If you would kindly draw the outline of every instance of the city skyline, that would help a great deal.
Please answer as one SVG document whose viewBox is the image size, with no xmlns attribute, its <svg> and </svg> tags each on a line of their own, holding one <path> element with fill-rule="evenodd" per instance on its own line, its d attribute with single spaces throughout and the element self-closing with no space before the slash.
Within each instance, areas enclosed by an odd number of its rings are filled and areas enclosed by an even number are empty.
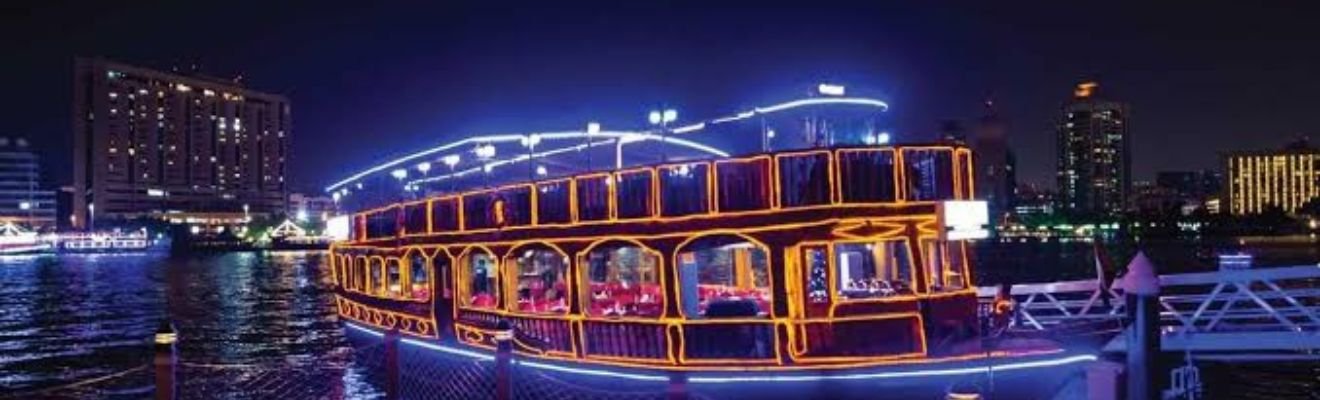
<svg viewBox="0 0 1320 400">
<path fill-rule="evenodd" d="M 36 6 L 34 16 L 8 24 L 34 40 L 3 72 L 35 78 L 17 84 L 20 101 L 3 108 L 5 115 L 48 158 L 67 145 L 67 90 L 50 90 L 66 84 L 74 55 L 100 56 L 157 69 L 198 64 L 204 72 L 229 78 L 240 74 L 255 86 L 289 95 L 301 107 L 294 123 L 318 139 L 293 142 L 291 153 L 352 152 L 368 134 L 377 146 L 336 161 L 307 156 L 291 159 L 290 178 L 297 188 L 316 187 L 340 175 L 415 148 L 477 133 L 514 130 L 572 128 L 597 119 L 608 127 L 644 127 L 644 111 L 661 102 L 677 106 L 683 115 L 719 115 L 730 105 L 762 104 L 787 98 L 820 81 L 841 82 L 854 91 L 887 100 L 897 136 L 934 138 L 943 119 L 975 119 L 984 99 L 993 99 L 1009 125 L 1008 142 L 1017 152 L 1020 181 L 1052 185 L 1054 118 L 1071 84 L 1093 77 L 1104 83 L 1108 92 L 1133 104 L 1134 178 L 1149 181 L 1157 171 L 1219 168 L 1221 153 L 1244 149 L 1232 140 L 1248 132 L 1259 139 L 1259 148 L 1275 147 L 1318 124 L 1308 112 L 1315 83 L 1300 79 L 1317 61 L 1312 56 L 1285 51 L 1287 43 L 1315 35 L 1299 29 L 1288 16 L 1261 11 L 1157 9 L 1143 17 L 1124 17 L 1122 8 L 1075 15 L 1077 30 L 1106 28 L 1108 23 L 1134 25 L 1138 32 L 1093 38 L 1058 24 L 1015 24 L 1044 17 L 1072 16 L 1069 6 L 1046 6 L 948 12 L 932 9 L 849 5 L 802 13 L 770 8 L 754 11 L 717 7 L 699 11 L 681 5 L 663 9 L 638 6 L 613 9 L 580 6 L 504 13 L 480 7 L 457 6 L 418 10 L 410 16 L 391 8 L 362 11 L 395 23 L 355 25 L 340 11 L 273 8 L 251 23 L 255 33 L 231 32 L 226 45 L 208 43 L 216 34 L 201 33 L 237 11 L 214 10 L 174 36 L 161 37 L 164 27 L 149 28 L 140 22 L 172 9 L 125 11 L 98 18 L 126 26 L 124 30 L 81 39 L 46 27 L 53 18 L 86 18 L 90 11 Z M 1194 12 L 1201 22 L 1175 22 L 1186 34 L 1154 22 L 1181 12 Z M 681 21 L 686 33 L 637 18 L 658 15 Z M 72 181 L 71 171 L 60 165 L 50 171 L 57 184 Z M 280 19 L 302 11 L 310 12 L 291 28 L 278 28 Z M 1282 66 L 1267 74 L 1235 74 L 1263 63 Z M 1206 29 L 1230 17 L 1239 23 L 1207 37 Z M 918 17 L 937 22 L 935 29 L 903 21 Z M 734 40 L 732 32 L 753 27 L 749 40 Z M 1157 149 L 1184 145 L 1187 150 L 1164 156 Z M 322 34 L 341 41 L 334 47 L 320 45 Z M 1077 55 L 1064 50 L 1074 45 L 1097 54 Z M 1172 45 L 1183 45 L 1175 55 L 1160 51 Z M 512 86 L 507 78 L 523 75 L 528 78 Z M 145 36 L 163 46 L 140 46 Z M 1285 22 L 1263 25 L 1267 17 L 1279 17 Z M 343 51 L 358 52 L 362 57 L 342 58 Z M 540 31 L 536 46 L 525 40 Z M 541 11 L 564 18 L 539 18 Z M 807 49 L 792 43 L 820 43 Z"/>
</svg>

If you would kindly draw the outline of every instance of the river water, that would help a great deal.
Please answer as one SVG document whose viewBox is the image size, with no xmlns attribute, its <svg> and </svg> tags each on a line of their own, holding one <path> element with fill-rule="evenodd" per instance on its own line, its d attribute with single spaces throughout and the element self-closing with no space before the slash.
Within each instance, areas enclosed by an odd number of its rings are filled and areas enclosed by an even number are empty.
<svg viewBox="0 0 1320 400">
<path fill-rule="evenodd" d="M 200 364 L 266 364 L 304 360 L 351 351 L 333 311 L 332 283 L 323 252 L 236 253 L 171 257 L 165 254 L 40 256 L 0 258 L 0 395 L 68 384 L 143 365 L 151 361 L 150 339 L 161 320 L 173 319 L 179 331 L 179 356 L 182 361 Z M 978 249 L 981 283 L 998 280 L 1035 281 L 1093 277 L 1093 259 L 1088 245 L 1056 248 L 1015 247 Z M 1206 370 L 1206 379 L 1216 378 L 1214 398 L 1279 398 L 1280 392 L 1316 399 L 1320 366 L 1312 364 L 1217 366 Z M 363 386 L 365 371 L 351 364 L 342 377 L 345 393 L 371 393 L 376 389 Z M 1303 257 L 1315 255 L 1312 248 Z M 1161 253 L 1178 253 L 1167 248 Z"/>
</svg>

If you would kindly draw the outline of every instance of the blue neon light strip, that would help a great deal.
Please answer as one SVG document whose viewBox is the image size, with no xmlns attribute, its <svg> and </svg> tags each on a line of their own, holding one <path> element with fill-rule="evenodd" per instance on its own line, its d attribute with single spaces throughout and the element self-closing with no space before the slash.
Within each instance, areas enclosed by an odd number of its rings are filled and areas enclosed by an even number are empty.
<svg viewBox="0 0 1320 400">
<path fill-rule="evenodd" d="M 1070 364 L 1098 360 L 1097 356 L 1088 354 L 1058 358 L 1009 363 L 987 366 L 864 373 L 809 375 L 777 375 L 691 376 L 687 382 L 717 384 L 755 382 L 804 382 L 910 378 L 981 374 L 987 373 L 992 369 L 996 371 L 1006 371 L 1059 366 Z M 565 366 L 533 361 L 513 360 L 514 364 L 545 370 L 582 375 L 619 378 L 640 381 L 668 381 L 669 377 L 665 375 L 621 372 L 595 368 Z M 446 353 L 474 358 L 483 361 L 494 361 L 493 355 L 426 342 L 404 337 L 403 343 Z M 348 327 L 379 337 L 385 336 L 381 332 L 352 323 L 345 322 Z"/>
</svg>

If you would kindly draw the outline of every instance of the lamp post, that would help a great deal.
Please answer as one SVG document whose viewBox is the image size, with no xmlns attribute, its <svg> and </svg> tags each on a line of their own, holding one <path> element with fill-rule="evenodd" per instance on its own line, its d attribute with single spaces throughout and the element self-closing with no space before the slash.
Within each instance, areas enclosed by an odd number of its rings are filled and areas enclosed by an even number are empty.
<svg viewBox="0 0 1320 400">
<path fill-rule="evenodd" d="M 432 166 L 430 162 L 421 162 L 416 166 L 417 170 L 423 174 L 423 178 L 419 182 L 424 184 L 429 176 L 429 172 Z M 422 195 L 425 195 L 424 191 Z"/>
<path fill-rule="evenodd" d="M 667 152 L 664 145 L 666 141 L 669 132 L 668 127 L 669 123 L 674 122 L 677 118 L 677 111 L 673 109 L 666 109 L 662 110 L 652 110 L 648 115 L 648 121 L 654 126 L 658 126 L 661 134 L 661 152 L 662 162 L 667 161 Z"/>
<path fill-rule="evenodd" d="M 535 165 L 534 160 L 535 152 L 534 150 L 536 145 L 540 143 L 541 137 L 537 134 L 530 134 L 522 139 L 522 143 L 527 150 L 527 162 L 528 166 L 529 180 L 535 180 Z"/>
<path fill-rule="evenodd" d="M 456 188 L 454 183 L 452 183 L 455 178 L 454 176 L 455 170 L 456 165 L 460 162 L 461 156 L 457 154 L 452 154 L 446 156 L 442 158 L 442 162 L 449 168 L 450 172 L 449 178 L 451 181 L 450 187 L 452 193 Z"/>
<path fill-rule="evenodd" d="M 494 146 L 490 144 L 485 144 L 481 145 L 478 145 L 474 152 L 477 158 L 483 162 L 487 161 L 495 156 L 496 150 Z M 483 164 L 482 168 L 483 174 L 483 181 L 488 187 L 489 183 L 489 174 L 493 168 L 493 165 L 489 164 Z"/>
<path fill-rule="evenodd" d="M 595 135 L 600 132 L 601 125 L 596 122 L 590 122 L 587 124 L 586 137 L 586 154 L 587 170 L 589 173 L 592 169 L 591 146 Z"/>
</svg>

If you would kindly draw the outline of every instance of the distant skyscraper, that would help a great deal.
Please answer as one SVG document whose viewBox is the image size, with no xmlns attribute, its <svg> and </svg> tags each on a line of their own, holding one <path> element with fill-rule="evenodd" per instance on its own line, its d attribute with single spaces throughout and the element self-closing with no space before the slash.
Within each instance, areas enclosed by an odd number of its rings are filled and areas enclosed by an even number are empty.
<svg viewBox="0 0 1320 400">
<path fill-rule="evenodd" d="M 998 115 L 993 106 L 993 102 L 987 100 L 985 114 L 978 120 L 972 140 L 972 145 L 976 175 L 975 188 L 977 198 L 987 201 L 994 216 L 1000 216 L 1013 210 L 1017 185 L 1015 170 L 1015 157 L 1008 145 L 1006 136 L 1007 125 Z"/>
<path fill-rule="evenodd" d="M 41 167 L 37 156 L 30 150 L 28 142 L 23 139 L 0 137 L 0 221 L 21 225 L 28 228 L 44 230 L 53 229 L 56 224 L 55 216 L 56 202 L 54 191 L 43 189 L 40 180 Z"/>
<path fill-rule="evenodd" d="M 1311 147 L 1303 140 L 1280 150 L 1268 151 L 1250 151 L 1230 153 L 1225 156 L 1228 193 L 1229 212 L 1236 215 L 1261 213 L 1276 207 L 1287 213 L 1293 213 L 1309 201 L 1320 196 L 1320 150 Z"/>
<path fill-rule="evenodd" d="M 213 220 L 227 216 L 274 213 L 284 209 L 287 144 L 290 133 L 289 101 L 282 96 L 252 91 L 231 80 L 172 74 L 96 59 L 77 59 L 74 81 L 73 127 L 75 171 L 74 226 L 86 228 L 88 219 L 103 220 L 170 215 L 170 219 L 189 218 Z"/>
<path fill-rule="evenodd" d="M 1057 155 L 1057 174 L 1060 210 L 1070 214 L 1081 216 L 1115 216 L 1123 212 L 1131 189 L 1131 174 L 1130 141 L 1128 129 L 1128 105 L 1121 103 L 1102 99 L 1097 95 L 1098 85 L 1092 81 L 1077 85 L 1073 98 L 1063 107 L 1063 117 L 1058 128 Z"/>
</svg>

